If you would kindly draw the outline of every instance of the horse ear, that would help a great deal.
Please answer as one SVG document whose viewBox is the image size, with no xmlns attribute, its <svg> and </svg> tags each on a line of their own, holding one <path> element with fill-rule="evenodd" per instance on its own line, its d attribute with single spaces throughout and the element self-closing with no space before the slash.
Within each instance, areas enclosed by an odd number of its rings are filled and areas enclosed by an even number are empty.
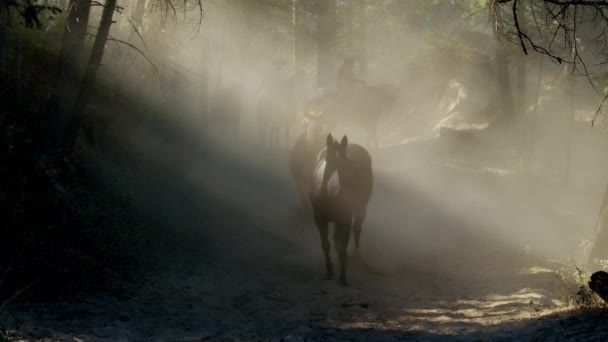
<svg viewBox="0 0 608 342">
<path fill-rule="evenodd" d="M 346 151 L 346 148 L 348 144 L 348 139 L 346 135 L 345 134 L 341 140 L 340 145 L 340 146 L 343 151 Z"/>
<path fill-rule="evenodd" d="M 326 141 L 326 144 L 328 148 L 332 147 L 334 141 L 332 135 L 330 134 L 332 133 L 328 134 Z"/>
</svg>

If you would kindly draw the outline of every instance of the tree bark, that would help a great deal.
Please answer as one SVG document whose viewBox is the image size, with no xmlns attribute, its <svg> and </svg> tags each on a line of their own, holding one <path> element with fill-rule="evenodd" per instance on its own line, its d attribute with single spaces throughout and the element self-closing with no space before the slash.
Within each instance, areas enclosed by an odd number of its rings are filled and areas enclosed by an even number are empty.
<svg viewBox="0 0 608 342">
<path fill-rule="evenodd" d="M 94 42 L 90 57 L 82 84 L 81 84 L 75 104 L 70 114 L 68 121 L 67 129 L 64 137 L 61 151 L 63 156 L 69 156 L 72 152 L 82 123 L 85 107 L 89 99 L 92 88 L 96 80 L 97 70 L 99 69 L 103 57 L 104 49 L 112 23 L 112 19 L 115 9 L 117 0 L 106 0 L 96 38 Z"/>
</svg>

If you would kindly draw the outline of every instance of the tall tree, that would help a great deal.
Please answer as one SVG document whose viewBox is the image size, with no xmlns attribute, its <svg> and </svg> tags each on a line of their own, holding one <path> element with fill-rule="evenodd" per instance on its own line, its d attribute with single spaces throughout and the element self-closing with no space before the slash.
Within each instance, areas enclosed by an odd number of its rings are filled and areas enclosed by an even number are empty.
<svg viewBox="0 0 608 342">
<path fill-rule="evenodd" d="M 74 104 L 75 94 L 78 88 L 80 59 L 84 39 L 88 25 L 89 17 L 91 6 L 91 0 L 70 0 L 68 11 L 68 17 L 66 22 L 63 36 L 61 49 L 59 55 L 57 79 L 54 93 L 52 97 L 49 105 L 51 121 L 54 125 L 54 135 L 55 145 L 60 144 L 63 138 L 66 128 L 68 113 Z"/>
<path fill-rule="evenodd" d="M 303 50 L 304 52 L 303 29 L 300 4 L 300 0 L 292 0 L 292 67 L 292 72 L 294 83 L 294 90 L 296 94 L 301 93 L 302 85 L 304 81 Z M 294 102 L 295 108 L 293 109 L 297 112 L 299 104 L 299 100 L 297 96 Z"/>
<path fill-rule="evenodd" d="M 335 85 L 335 77 L 336 73 L 335 62 L 335 46 L 337 34 L 336 15 L 336 0 L 324 0 L 317 2 L 318 23 L 317 30 L 317 87 L 321 90 L 332 89 Z"/>
<path fill-rule="evenodd" d="M 209 47 L 209 40 L 206 32 L 202 34 L 201 50 L 200 69 L 200 91 L 199 104 L 201 113 L 201 119 L 207 118 L 209 114 Z"/>
<path fill-rule="evenodd" d="M 133 10 L 131 13 L 130 18 L 134 25 L 136 25 L 136 26 L 140 33 L 140 35 L 143 30 L 144 17 L 146 6 L 146 4 L 148 0 L 134 0 L 136 1 L 134 5 Z"/>
<path fill-rule="evenodd" d="M 97 76 L 97 71 L 100 67 L 104 51 L 105 44 L 106 44 L 112 22 L 113 14 L 116 8 L 116 4 L 117 0 L 106 0 L 102 14 L 99 27 L 92 49 L 90 57 L 82 84 L 80 86 L 74 107 L 71 111 L 68 120 L 67 128 L 63 138 L 61 154 L 67 156 L 72 153 L 78 134 L 83 119 L 84 111 Z"/>
<path fill-rule="evenodd" d="M 512 119 L 514 115 L 514 110 L 512 89 L 510 76 L 509 73 L 509 67 L 508 52 L 500 38 L 498 25 L 493 25 L 493 31 L 495 38 L 495 58 L 497 78 L 499 93 L 501 100 L 502 107 L 506 116 Z M 499 9 L 496 5 L 499 0 L 493 0 L 493 4 L 489 8 L 491 17 L 495 18 L 500 15 Z"/>
<path fill-rule="evenodd" d="M 357 37 L 355 39 L 357 42 L 357 54 L 360 66 L 360 78 L 365 81 L 367 78 L 368 61 L 367 54 L 367 29 L 366 6 L 365 0 L 353 0 L 353 4 L 354 6 L 353 11 L 356 16 L 358 23 L 358 27 L 355 33 L 353 30 L 353 34 Z"/>
</svg>

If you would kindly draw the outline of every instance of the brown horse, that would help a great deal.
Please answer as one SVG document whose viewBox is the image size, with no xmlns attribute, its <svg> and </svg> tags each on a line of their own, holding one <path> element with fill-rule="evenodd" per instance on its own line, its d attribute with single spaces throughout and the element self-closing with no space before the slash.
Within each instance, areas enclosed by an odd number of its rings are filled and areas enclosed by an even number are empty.
<svg viewBox="0 0 608 342">
<path fill-rule="evenodd" d="M 291 151 L 289 163 L 291 174 L 301 198 L 303 209 L 310 208 L 308 193 L 312 183 L 313 174 L 317 161 L 317 157 L 319 153 L 323 148 L 325 144 L 325 137 L 328 131 L 323 127 L 322 118 L 324 113 L 309 112 L 305 112 L 303 122 L 303 130 L 296 140 L 295 144 Z"/>
<path fill-rule="evenodd" d="M 258 103 L 257 114 L 258 133 L 262 146 L 267 144 L 271 147 L 279 147 L 283 130 L 283 137 L 286 144 L 289 140 L 291 127 L 294 123 L 296 118 L 295 107 L 295 98 L 291 86 L 289 85 L 279 91 L 275 92 L 268 92 L 262 96 Z"/>
<path fill-rule="evenodd" d="M 357 85 L 351 87 L 340 89 L 336 92 L 320 96 L 308 102 L 305 108 L 308 111 L 319 111 L 327 113 L 325 120 L 328 122 L 331 131 L 338 125 L 352 125 L 361 127 L 367 132 L 369 146 L 378 147 L 377 134 L 377 124 L 382 115 L 390 111 L 395 101 L 395 89 L 391 86 L 377 86 Z"/>
<path fill-rule="evenodd" d="M 345 135 L 339 144 L 330 134 L 326 140 L 326 147 L 319 155 L 318 162 L 314 172 L 310 198 L 313 209 L 313 216 L 321 237 L 321 244 L 325 257 L 327 274 L 328 278 L 333 276 L 333 268 L 329 251 L 328 228 L 329 223 L 334 222 L 334 243 L 337 250 L 340 263 L 340 284 L 347 285 L 346 274 L 347 250 L 352 227 L 354 233 L 355 247 L 359 250 L 359 242 L 362 225 L 366 215 L 367 205 L 371 197 L 373 185 L 373 177 L 371 159 L 369 152 L 361 146 L 356 144 L 349 144 Z"/>
</svg>

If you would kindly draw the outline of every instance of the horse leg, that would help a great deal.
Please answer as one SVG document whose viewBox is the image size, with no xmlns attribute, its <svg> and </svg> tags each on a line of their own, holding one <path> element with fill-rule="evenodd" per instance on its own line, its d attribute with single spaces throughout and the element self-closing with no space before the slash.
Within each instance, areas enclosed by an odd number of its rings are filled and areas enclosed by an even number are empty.
<svg viewBox="0 0 608 342">
<path fill-rule="evenodd" d="M 350 229 L 351 227 L 349 223 L 336 223 L 335 228 L 337 236 L 337 244 L 338 254 L 340 265 L 340 275 L 339 284 L 346 286 L 347 284 L 346 278 L 347 258 L 347 249 L 350 237 Z"/>
<path fill-rule="evenodd" d="M 322 249 L 324 253 L 326 265 L 326 269 L 327 273 L 326 275 L 327 279 L 333 278 L 333 266 L 331 261 L 330 250 L 330 243 L 328 237 L 328 222 L 324 220 L 317 220 L 317 227 L 319 231 L 321 239 L 321 243 Z"/>
<path fill-rule="evenodd" d="M 355 211 L 355 215 L 354 219 L 353 228 L 355 247 L 355 248 L 357 252 L 359 251 L 360 241 L 360 236 L 363 222 L 366 216 L 366 210 L 367 210 L 366 206 L 361 206 Z"/>
</svg>

